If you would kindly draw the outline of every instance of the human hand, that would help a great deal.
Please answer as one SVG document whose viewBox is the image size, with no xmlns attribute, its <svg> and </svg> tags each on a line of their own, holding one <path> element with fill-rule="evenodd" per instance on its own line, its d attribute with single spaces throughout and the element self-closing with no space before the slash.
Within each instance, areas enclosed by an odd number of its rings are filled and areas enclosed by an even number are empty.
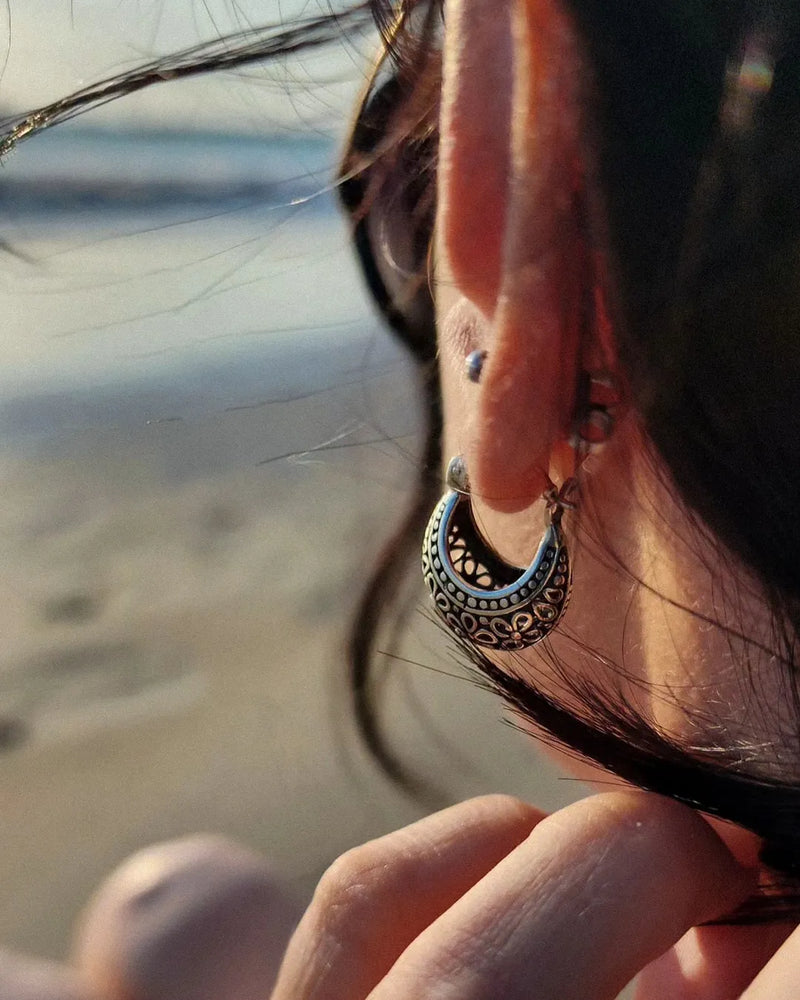
<svg viewBox="0 0 800 1000">
<path fill-rule="evenodd" d="M 128 859 L 104 881 L 87 906 L 77 929 L 72 968 L 0 952 L 0 1000 L 268 1000 L 282 955 L 300 913 L 264 859 L 254 852 L 218 836 L 197 835 L 145 848 Z"/>
<path fill-rule="evenodd" d="M 288 949 L 272 1000 L 498 1000 L 548 1000 L 611 1000 L 643 968 L 637 993 L 641 1000 L 731 1000 L 738 997 L 786 933 L 785 928 L 703 928 L 684 937 L 678 950 L 669 950 L 693 926 L 723 915 L 744 899 L 755 883 L 702 818 L 682 806 L 642 792 L 616 792 L 588 798 L 549 817 L 510 798 L 495 796 L 468 801 L 343 855 L 325 876 Z M 766 970 L 744 995 L 747 1000 L 779 1000 L 800 995 L 800 976 L 788 958 L 782 968 L 788 969 L 787 991 L 781 994 Z M 784 946 L 800 953 L 800 942 Z"/>
<path fill-rule="evenodd" d="M 513 1000 L 534 995 L 541 1000 L 610 1000 L 642 968 L 637 997 L 646 1000 L 795 1000 L 800 993 L 800 941 L 793 937 L 768 961 L 787 933 L 785 928 L 713 927 L 684 932 L 733 908 L 754 884 L 709 826 L 691 810 L 645 793 L 617 792 L 588 798 L 549 817 L 509 797 L 493 796 L 468 801 L 344 854 L 325 875 L 286 952 L 272 1000 Z M 257 855 L 215 838 L 194 838 L 142 851 L 106 881 L 87 910 L 76 942 L 76 972 L 0 957 L 0 1000 L 266 1000 L 293 917 L 290 905 Z"/>
</svg>

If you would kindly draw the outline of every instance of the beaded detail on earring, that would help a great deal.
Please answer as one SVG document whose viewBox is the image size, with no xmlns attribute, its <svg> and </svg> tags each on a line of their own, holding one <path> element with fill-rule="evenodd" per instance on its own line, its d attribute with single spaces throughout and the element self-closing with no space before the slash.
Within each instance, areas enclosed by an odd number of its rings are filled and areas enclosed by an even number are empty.
<svg viewBox="0 0 800 1000">
<path fill-rule="evenodd" d="M 424 536 L 422 557 L 423 575 L 438 613 L 451 632 L 463 640 L 481 646 L 507 650 L 521 649 L 541 641 L 559 622 L 567 605 L 571 582 L 570 562 L 561 527 L 562 511 L 574 506 L 572 480 L 559 490 L 549 490 L 545 497 L 545 531 L 532 563 L 526 568 L 516 567 L 503 560 L 482 535 L 474 521 L 466 466 L 461 455 L 450 461 L 447 478 L 449 490 L 435 508 Z"/>
</svg>

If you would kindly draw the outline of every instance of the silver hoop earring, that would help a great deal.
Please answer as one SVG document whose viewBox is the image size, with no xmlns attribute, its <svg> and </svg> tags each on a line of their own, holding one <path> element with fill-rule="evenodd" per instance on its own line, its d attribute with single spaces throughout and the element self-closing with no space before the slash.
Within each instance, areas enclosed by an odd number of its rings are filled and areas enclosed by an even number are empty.
<svg viewBox="0 0 800 1000">
<path fill-rule="evenodd" d="M 433 511 L 424 536 L 422 558 L 423 574 L 438 613 L 449 629 L 459 638 L 469 643 L 502 650 L 518 650 L 538 643 L 558 625 L 567 607 L 571 584 L 571 566 L 561 529 L 562 510 L 576 506 L 570 498 L 575 490 L 574 480 L 567 481 L 558 492 L 554 489 L 546 494 L 545 531 L 533 560 L 527 569 L 514 566 L 502 559 L 482 536 L 473 519 L 468 477 L 463 457 L 451 459 L 447 476 L 448 491 Z"/>
</svg>

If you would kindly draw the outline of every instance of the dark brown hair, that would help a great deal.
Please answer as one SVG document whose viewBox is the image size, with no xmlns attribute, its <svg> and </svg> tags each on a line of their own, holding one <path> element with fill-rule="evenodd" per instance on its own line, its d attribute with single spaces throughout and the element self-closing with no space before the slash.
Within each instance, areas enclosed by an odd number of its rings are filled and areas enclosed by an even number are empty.
<svg viewBox="0 0 800 1000">
<path fill-rule="evenodd" d="M 604 225 L 594 235 L 607 257 L 610 318 L 635 407 L 684 504 L 762 581 L 776 615 L 775 647 L 761 652 L 782 662 L 798 708 L 795 646 L 800 595 L 800 441 L 798 413 L 800 374 L 800 13 L 789 0 L 567 0 L 583 44 L 586 66 L 587 160 Z M 226 38 L 153 63 L 2 123 L 0 154 L 33 133 L 107 101 L 172 78 L 230 68 L 326 43 L 375 19 L 384 40 L 384 57 L 364 100 L 342 168 L 341 196 L 354 222 L 354 236 L 368 283 L 392 327 L 420 360 L 428 431 L 415 500 L 367 586 L 351 641 L 353 701 L 366 740 L 390 774 L 413 782 L 384 741 L 374 705 L 374 657 L 380 623 L 391 615 L 409 553 L 414 551 L 438 481 L 441 424 L 432 305 L 427 279 L 427 250 L 435 205 L 439 6 L 436 0 L 372 0 L 322 18 Z M 625 779 L 751 829 L 766 839 L 764 858 L 777 875 L 740 917 L 754 920 L 798 911 L 800 896 L 800 788 L 792 781 L 750 775 L 743 761 L 704 755 L 680 746 L 599 686 L 572 687 L 568 664 L 556 666 L 581 709 L 570 708 L 470 649 L 463 649 L 483 682 L 501 694 L 513 711 L 539 725 L 546 737 L 596 761 Z"/>
<path fill-rule="evenodd" d="M 795 640 L 800 572 L 800 444 L 798 408 L 800 397 L 800 175 L 800 38 L 797 14 L 791 4 L 683 0 L 674 4 L 628 0 L 612 5 L 594 0 L 572 0 L 567 4 L 584 43 L 587 171 L 592 173 L 595 218 L 603 221 L 591 235 L 607 262 L 606 293 L 614 335 L 634 406 L 690 517 L 758 577 L 775 613 L 774 643 L 767 648 L 738 633 L 743 659 L 756 654 L 782 663 L 797 708 Z M 800 870 L 800 790 L 793 781 L 748 775 L 747 759 L 717 742 L 708 754 L 684 748 L 602 687 L 571 676 L 568 663 L 554 665 L 577 713 L 546 694 L 509 665 L 502 671 L 473 648 L 463 648 L 480 676 L 521 717 L 538 725 L 546 738 L 585 755 L 627 780 L 745 826 L 766 838 L 763 859 L 781 875 L 739 916 L 758 920 L 797 906 L 795 876 Z M 392 325 L 428 363 L 414 319 L 386 291 L 396 254 L 384 226 L 382 240 L 369 240 L 365 231 L 395 198 L 414 197 L 418 174 L 406 170 L 405 149 L 419 147 L 421 116 L 401 100 L 388 109 L 383 84 L 364 102 L 344 176 L 359 175 L 359 197 L 346 184 L 343 194 L 369 252 L 360 252 Z M 394 774 L 400 770 L 382 740 L 369 685 L 371 656 L 380 610 L 397 587 L 399 561 L 413 522 L 420 533 L 425 512 L 415 508 L 376 573 L 362 609 L 367 626 L 354 633 L 353 678 L 357 711 L 372 747 Z M 409 62 L 429 68 L 437 55 L 429 17 L 424 23 L 430 43 L 425 65 L 412 15 L 420 7 L 406 4 L 386 46 L 401 82 Z M 430 494 L 429 465 L 435 450 L 429 446 L 419 490 Z M 381 138 L 362 143 L 371 118 L 381 121 Z M 386 24 L 390 7 L 380 4 Z"/>
</svg>

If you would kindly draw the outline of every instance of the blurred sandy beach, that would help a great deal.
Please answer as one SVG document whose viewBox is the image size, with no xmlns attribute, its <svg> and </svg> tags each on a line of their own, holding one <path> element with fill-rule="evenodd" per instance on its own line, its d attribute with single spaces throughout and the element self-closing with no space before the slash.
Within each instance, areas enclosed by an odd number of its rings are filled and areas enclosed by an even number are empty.
<svg viewBox="0 0 800 1000">
<path fill-rule="evenodd" d="M 301 900 L 341 850 L 420 815 L 421 807 L 387 783 L 360 747 L 347 708 L 341 645 L 364 573 L 404 503 L 417 445 L 416 403 L 409 365 L 369 314 L 346 245 L 346 231 L 331 211 L 270 230 L 251 214 L 185 233 L 160 226 L 147 244 L 131 236 L 110 254 L 110 235 L 37 223 L 31 265 L 15 260 L 5 281 L 8 357 L 0 403 L 2 505 L 0 509 L 0 803 L 0 939 L 8 946 L 59 956 L 68 948 L 70 924 L 96 881 L 127 853 L 145 843 L 197 830 L 225 832 L 266 852 Z M 458 674 L 440 635 L 420 613 L 413 615 L 403 656 L 419 666 L 400 666 L 390 692 L 392 731 L 401 753 L 459 798 L 484 791 L 511 790 L 549 809 L 576 796 L 578 789 L 541 762 L 530 742 L 501 723 L 502 707 Z M 229 254 L 216 262 L 217 286 L 199 269 L 223 245 Z M 291 325 L 309 334 L 275 334 Z"/>
</svg>

